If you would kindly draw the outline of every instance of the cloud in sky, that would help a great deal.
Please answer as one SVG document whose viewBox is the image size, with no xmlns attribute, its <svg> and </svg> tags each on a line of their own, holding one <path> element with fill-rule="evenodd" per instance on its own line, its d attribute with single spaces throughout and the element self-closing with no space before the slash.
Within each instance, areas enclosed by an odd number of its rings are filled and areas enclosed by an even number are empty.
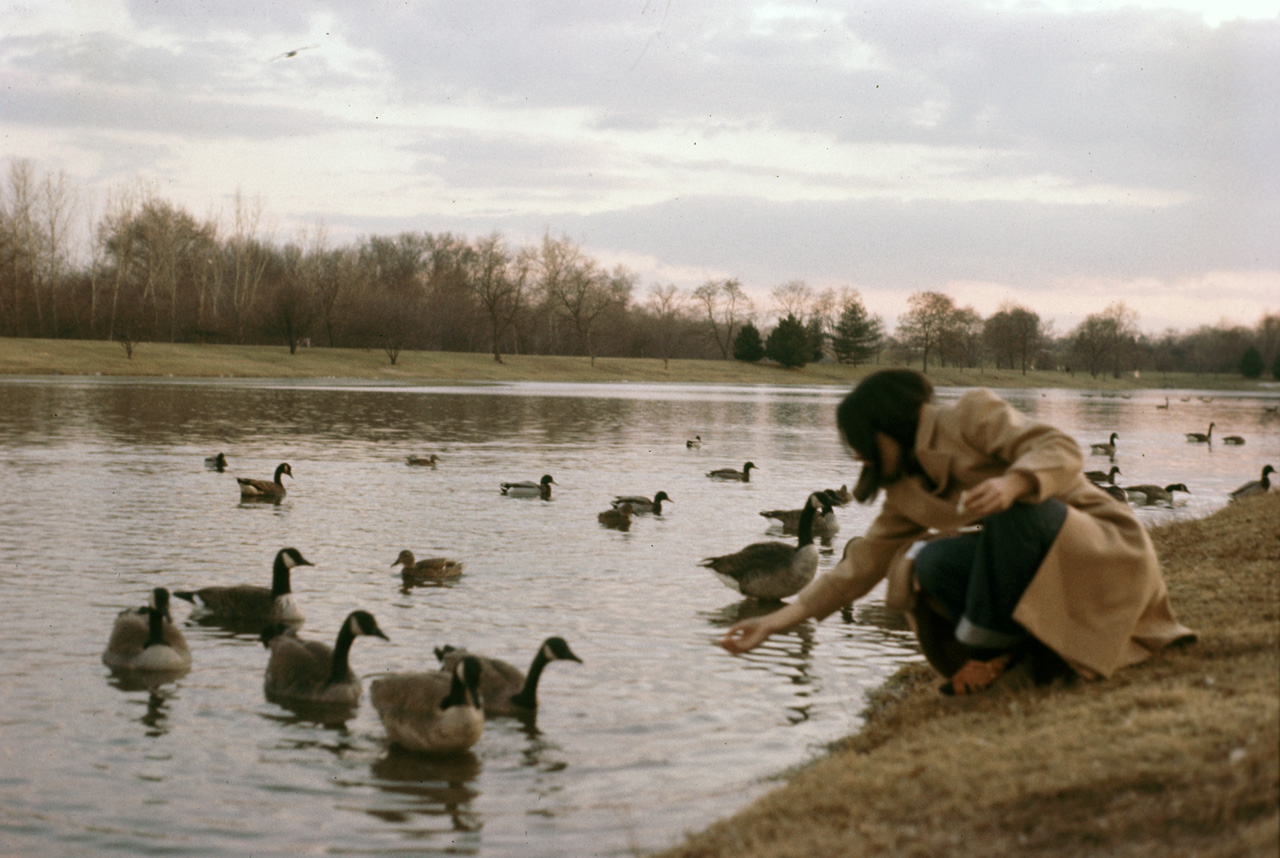
<svg viewBox="0 0 1280 858">
<path fill-rule="evenodd" d="M 141 175 L 158 194 L 199 216 L 227 207 L 237 189 L 261 197 L 281 240 L 322 220 L 334 242 L 409 230 L 483 235 L 496 229 L 514 243 L 567 234 L 603 262 L 625 264 L 649 283 L 695 286 L 708 277 L 736 277 L 757 294 L 795 278 L 815 287 L 853 285 L 892 323 L 911 291 L 938 289 L 986 314 L 1011 299 L 1055 320 L 1059 333 L 1118 299 L 1138 311 L 1143 329 L 1187 328 L 1224 319 L 1247 325 L 1280 306 L 1280 2 L 1026 2 L 639 0 L 633 3 L 379 2 L 375 3 L 83 0 L 10 6 L 0 14 L 0 126 L 7 154 L 58 171 L 101 194 Z"/>
</svg>

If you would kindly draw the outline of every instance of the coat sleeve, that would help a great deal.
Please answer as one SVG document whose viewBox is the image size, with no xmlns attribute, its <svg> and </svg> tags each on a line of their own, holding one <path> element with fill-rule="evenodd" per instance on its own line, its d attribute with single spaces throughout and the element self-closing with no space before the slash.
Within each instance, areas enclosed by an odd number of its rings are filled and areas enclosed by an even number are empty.
<svg viewBox="0 0 1280 858">
<path fill-rule="evenodd" d="M 989 390 L 979 389 L 963 394 L 955 408 L 955 422 L 966 445 L 996 461 L 1008 464 L 1005 470 L 1023 474 L 1032 480 L 1036 488 L 1026 500 L 1037 503 L 1062 494 L 1080 478 L 1083 465 L 1083 456 L 1079 446 L 1074 439 L 1048 424 L 1032 421 Z"/>
</svg>

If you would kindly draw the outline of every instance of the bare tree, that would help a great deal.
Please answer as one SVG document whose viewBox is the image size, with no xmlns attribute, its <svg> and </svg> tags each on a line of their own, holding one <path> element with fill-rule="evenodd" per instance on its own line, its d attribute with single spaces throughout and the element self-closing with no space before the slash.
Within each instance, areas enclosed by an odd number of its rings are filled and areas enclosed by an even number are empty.
<svg viewBox="0 0 1280 858">
<path fill-rule="evenodd" d="M 545 236 L 539 258 L 542 290 L 571 323 L 585 346 L 593 367 L 596 356 L 596 348 L 592 335 L 597 323 L 605 312 L 611 309 L 626 307 L 634 282 L 634 276 L 620 267 L 609 273 L 602 271 L 594 260 L 588 259 L 566 239 L 555 241 Z"/>
<path fill-rule="evenodd" d="M 531 252 L 522 252 L 513 256 L 498 233 L 496 232 L 475 241 L 475 252 L 471 257 L 472 269 L 467 283 L 487 317 L 494 362 L 502 363 L 501 340 L 524 308 L 525 290 L 535 261 Z"/>
<path fill-rule="evenodd" d="M 655 284 L 649 290 L 648 307 L 656 322 L 659 351 L 663 360 L 664 370 L 669 368 L 669 361 L 673 353 L 678 331 L 679 322 L 683 314 L 686 298 L 674 284 L 661 285 Z"/>
<path fill-rule="evenodd" d="M 740 282 L 734 278 L 721 281 L 709 280 L 694 290 L 693 297 L 701 309 L 705 319 L 707 332 L 721 352 L 724 359 L 729 359 L 734 339 L 741 324 L 750 318 L 754 309 L 750 300 L 743 291 Z"/>
<path fill-rule="evenodd" d="M 802 280 L 793 280 L 772 289 L 770 294 L 781 319 L 791 315 L 802 322 L 808 320 L 814 299 L 813 293 L 809 286 Z"/>
<path fill-rule="evenodd" d="M 896 335 L 908 347 L 920 351 L 922 358 L 922 371 L 927 372 L 930 355 L 939 347 L 947 333 L 953 327 L 956 310 L 954 302 L 949 296 L 936 292 L 927 291 L 914 293 L 908 297 L 909 311 L 900 318 Z"/>
<path fill-rule="evenodd" d="M 1012 368 L 1020 363 L 1022 373 L 1026 374 L 1039 351 L 1044 336 L 1042 323 L 1037 313 L 1007 301 L 996 313 L 986 320 L 983 329 L 983 338 L 988 350 L 996 358 L 998 367 L 1002 364 Z"/>
<path fill-rule="evenodd" d="M 259 196 L 250 203 L 243 198 L 241 191 L 237 189 L 234 199 L 232 226 L 230 237 L 231 279 L 230 300 L 237 342 L 244 342 L 246 333 L 262 282 L 268 259 L 268 255 L 258 234 L 262 227 L 263 203 Z"/>
</svg>

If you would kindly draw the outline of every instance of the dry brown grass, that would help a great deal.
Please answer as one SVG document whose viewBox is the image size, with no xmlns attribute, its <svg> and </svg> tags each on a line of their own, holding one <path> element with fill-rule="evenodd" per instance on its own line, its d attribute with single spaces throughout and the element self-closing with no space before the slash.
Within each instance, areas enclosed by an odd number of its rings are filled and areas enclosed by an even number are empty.
<svg viewBox="0 0 1280 858">
<path fill-rule="evenodd" d="M 1020 675 L 987 695 L 967 700 L 942 699 L 935 690 L 937 678 L 922 666 L 904 669 L 872 699 L 864 730 L 735 816 L 715 825 L 662 856 L 947 856 L 1004 855 L 1071 856 L 1275 856 L 1280 848 L 1280 493 L 1236 503 L 1204 520 L 1174 524 L 1153 532 L 1178 617 L 1197 630 L 1201 639 L 1101 682 L 1080 682 L 1037 688 Z"/>
</svg>

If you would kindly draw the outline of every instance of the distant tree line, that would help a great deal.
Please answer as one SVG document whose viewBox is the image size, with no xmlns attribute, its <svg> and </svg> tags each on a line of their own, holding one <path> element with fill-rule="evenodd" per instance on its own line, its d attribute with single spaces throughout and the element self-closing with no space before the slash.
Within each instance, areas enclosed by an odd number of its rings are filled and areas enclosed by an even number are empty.
<svg viewBox="0 0 1280 858">
<path fill-rule="evenodd" d="M 822 360 L 853 364 L 887 362 L 971 368 L 1047 369 L 1115 376 L 1133 371 L 1280 374 L 1280 315 L 1265 313 L 1255 328 L 1211 326 L 1154 337 L 1138 332 L 1137 313 L 1116 302 L 1061 336 L 1033 310 L 1010 302 L 986 319 L 938 291 L 912 293 L 894 332 L 867 310 L 858 291 L 847 287 L 816 292 L 799 279 L 771 289 L 769 307 L 758 307 L 736 278 L 713 279 L 687 291 L 672 284 L 652 284 L 639 295 L 638 275 L 620 266 L 607 269 L 565 236 L 514 247 L 498 233 L 471 239 L 449 233 L 404 232 L 396 236 L 365 236 L 347 246 L 331 246 L 322 225 L 278 243 L 265 225 L 263 203 L 236 195 L 229 216 L 198 218 L 137 184 L 113 190 L 100 213 L 60 174 L 41 173 L 31 161 L 17 159 L 0 185 L 0 336 L 113 340 L 131 354 L 135 344 L 146 341 L 268 344 L 382 349 L 393 364 L 403 349 L 488 352 L 499 362 L 512 353 L 605 356 L 770 360 L 788 368 Z M 72 236 L 88 232 L 88 248 Z"/>
</svg>

